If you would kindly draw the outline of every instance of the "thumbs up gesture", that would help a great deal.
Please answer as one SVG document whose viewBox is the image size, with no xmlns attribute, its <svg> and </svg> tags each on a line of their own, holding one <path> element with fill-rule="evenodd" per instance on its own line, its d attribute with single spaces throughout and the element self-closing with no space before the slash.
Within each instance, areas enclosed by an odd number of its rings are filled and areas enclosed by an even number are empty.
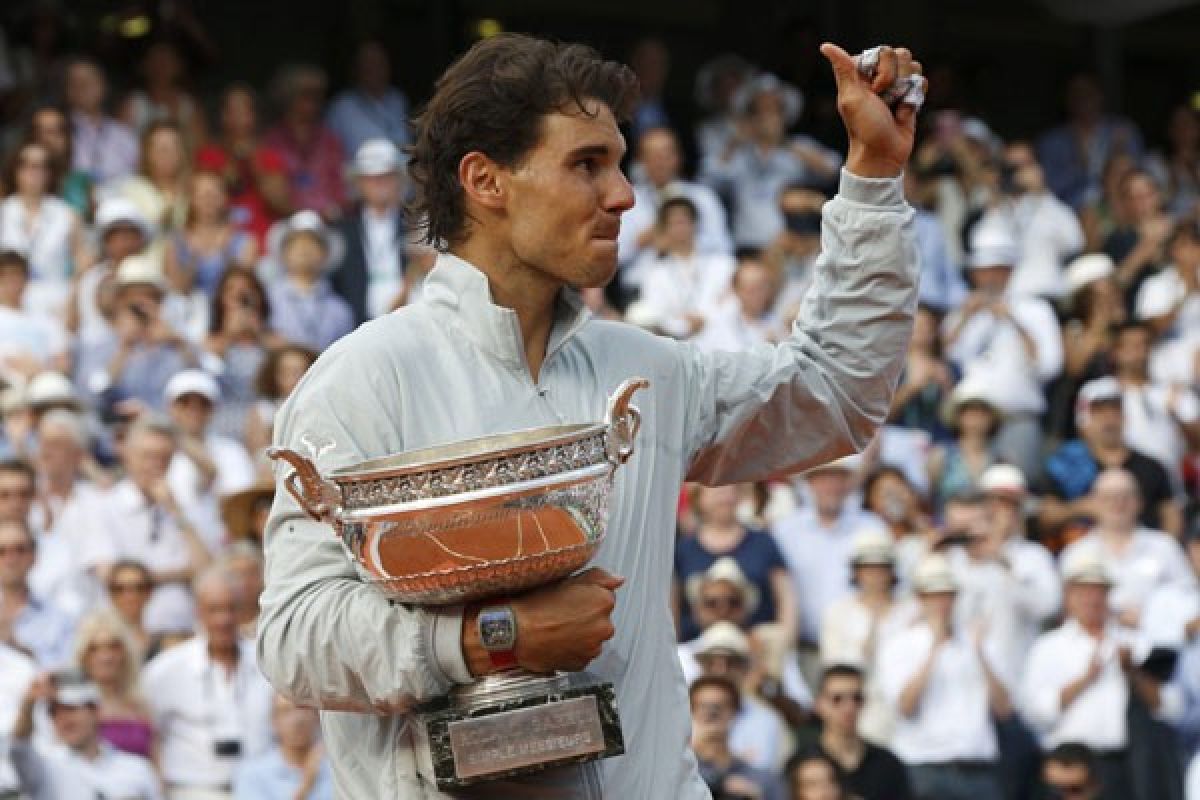
<svg viewBox="0 0 1200 800">
<path fill-rule="evenodd" d="M 860 71 L 855 59 L 835 44 L 825 42 L 820 49 L 832 66 L 838 91 L 837 106 L 850 138 L 846 169 L 860 177 L 892 177 L 900 174 L 910 156 L 914 142 L 917 108 L 902 100 L 891 107 L 882 96 L 894 87 L 899 88 L 913 76 L 922 74 L 922 67 L 908 49 L 884 46 L 879 49 L 877 66 L 868 77 Z"/>
</svg>

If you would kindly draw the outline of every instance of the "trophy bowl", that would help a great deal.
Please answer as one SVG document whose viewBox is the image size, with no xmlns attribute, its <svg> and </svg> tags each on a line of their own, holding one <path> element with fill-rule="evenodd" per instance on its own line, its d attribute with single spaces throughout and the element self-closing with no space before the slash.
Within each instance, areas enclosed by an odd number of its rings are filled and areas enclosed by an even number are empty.
<svg viewBox="0 0 1200 800">
<path fill-rule="evenodd" d="M 283 483 L 309 517 L 331 523 L 364 579 L 394 600 L 419 605 L 462 603 L 532 588 L 570 575 L 589 561 L 605 535 L 611 486 L 616 469 L 631 457 L 641 418 L 637 408 L 628 404 L 632 394 L 649 383 L 639 379 L 625 382 L 610 398 L 604 423 L 559 425 L 477 438 L 366 461 L 320 475 L 312 461 L 292 450 L 271 447 L 269 457 L 287 461 L 295 470 Z"/>
<path fill-rule="evenodd" d="M 294 467 L 282 484 L 311 518 L 331 524 L 361 578 L 392 599 L 412 605 L 447 605 L 502 597 L 565 578 L 586 565 L 606 535 L 608 504 L 616 470 L 631 457 L 642 417 L 630 401 L 634 393 L 650 384 L 642 378 L 625 381 L 610 397 L 602 423 L 559 425 L 484 437 L 405 452 L 336 469 L 322 476 L 311 459 L 289 449 L 272 447 L 267 454 Z M 582 673 L 538 675 L 516 668 L 489 675 L 418 708 L 415 742 L 421 759 L 444 790 L 624 753 L 613 685 Z"/>
</svg>

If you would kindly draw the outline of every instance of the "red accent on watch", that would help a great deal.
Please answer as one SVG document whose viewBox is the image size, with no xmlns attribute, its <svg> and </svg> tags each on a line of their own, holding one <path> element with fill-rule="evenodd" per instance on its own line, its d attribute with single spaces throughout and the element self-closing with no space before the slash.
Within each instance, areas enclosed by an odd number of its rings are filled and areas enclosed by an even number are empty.
<svg viewBox="0 0 1200 800">
<path fill-rule="evenodd" d="M 514 650 L 494 651 L 489 650 L 488 653 L 492 667 L 498 670 L 516 668 L 518 664 Z"/>
</svg>

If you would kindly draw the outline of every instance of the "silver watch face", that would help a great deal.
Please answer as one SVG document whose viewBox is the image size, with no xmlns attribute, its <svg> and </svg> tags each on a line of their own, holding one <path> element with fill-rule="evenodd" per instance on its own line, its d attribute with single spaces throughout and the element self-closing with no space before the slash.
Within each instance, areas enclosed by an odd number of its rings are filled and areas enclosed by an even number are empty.
<svg viewBox="0 0 1200 800">
<path fill-rule="evenodd" d="M 507 607 L 489 607 L 481 610 L 478 619 L 478 623 L 480 638 L 483 645 L 488 651 L 505 651 L 514 649 L 516 638 L 516 621 L 511 609 Z"/>
</svg>

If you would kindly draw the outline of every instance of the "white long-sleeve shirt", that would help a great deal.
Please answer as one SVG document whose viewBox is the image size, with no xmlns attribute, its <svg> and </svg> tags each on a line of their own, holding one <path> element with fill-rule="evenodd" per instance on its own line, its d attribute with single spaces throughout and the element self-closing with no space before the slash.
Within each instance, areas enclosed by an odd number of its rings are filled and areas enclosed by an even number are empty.
<svg viewBox="0 0 1200 800">
<path fill-rule="evenodd" d="M 1094 549 L 1104 563 L 1114 582 L 1109 598 L 1110 605 L 1115 611 L 1140 610 L 1157 589 L 1167 586 L 1172 586 L 1184 592 L 1194 592 L 1198 586 L 1197 579 L 1182 547 L 1174 537 L 1161 531 L 1139 527 L 1132 532 L 1128 545 L 1120 553 L 1109 548 L 1099 533 L 1092 532 L 1072 543 L 1060 555 L 1060 563 L 1070 563 L 1082 549 Z"/>
<path fill-rule="evenodd" d="M 564 290 L 537 382 L 531 381 L 515 312 L 492 304 L 486 275 L 453 255 L 440 255 L 420 301 L 360 327 L 325 352 L 279 411 L 274 441 L 313 456 L 322 472 L 400 451 L 509 430 L 600 420 L 607 395 L 630 376 L 645 375 L 653 387 L 635 398 L 643 417 L 635 455 L 616 475 L 606 537 L 592 563 L 626 578 L 612 618 L 617 632 L 588 670 L 615 684 L 627 754 L 595 764 L 545 772 L 535 777 L 484 784 L 465 797 L 644 798 L 695 800 L 709 796 L 688 747 L 688 701 L 676 654 L 675 629 L 667 601 L 673 563 L 676 499 L 684 478 L 711 484 L 739 482 L 826 462 L 867 444 L 886 414 L 909 339 L 916 294 L 911 217 L 898 180 L 867 180 L 843 173 L 841 194 L 824 207 L 823 256 L 801 317 L 786 343 L 739 354 L 703 354 L 693 347 L 625 325 L 590 319 L 576 293 Z M 471 679 L 461 651 L 461 607 L 425 608 L 394 604 L 360 578 L 328 525 L 310 520 L 284 490 L 278 491 L 267 528 L 266 577 L 259 628 L 259 663 L 276 688 L 300 702 L 321 708 L 324 737 L 340 797 L 442 798 L 419 765 L 412 745 L 413 707 Z"/>
</svg>

